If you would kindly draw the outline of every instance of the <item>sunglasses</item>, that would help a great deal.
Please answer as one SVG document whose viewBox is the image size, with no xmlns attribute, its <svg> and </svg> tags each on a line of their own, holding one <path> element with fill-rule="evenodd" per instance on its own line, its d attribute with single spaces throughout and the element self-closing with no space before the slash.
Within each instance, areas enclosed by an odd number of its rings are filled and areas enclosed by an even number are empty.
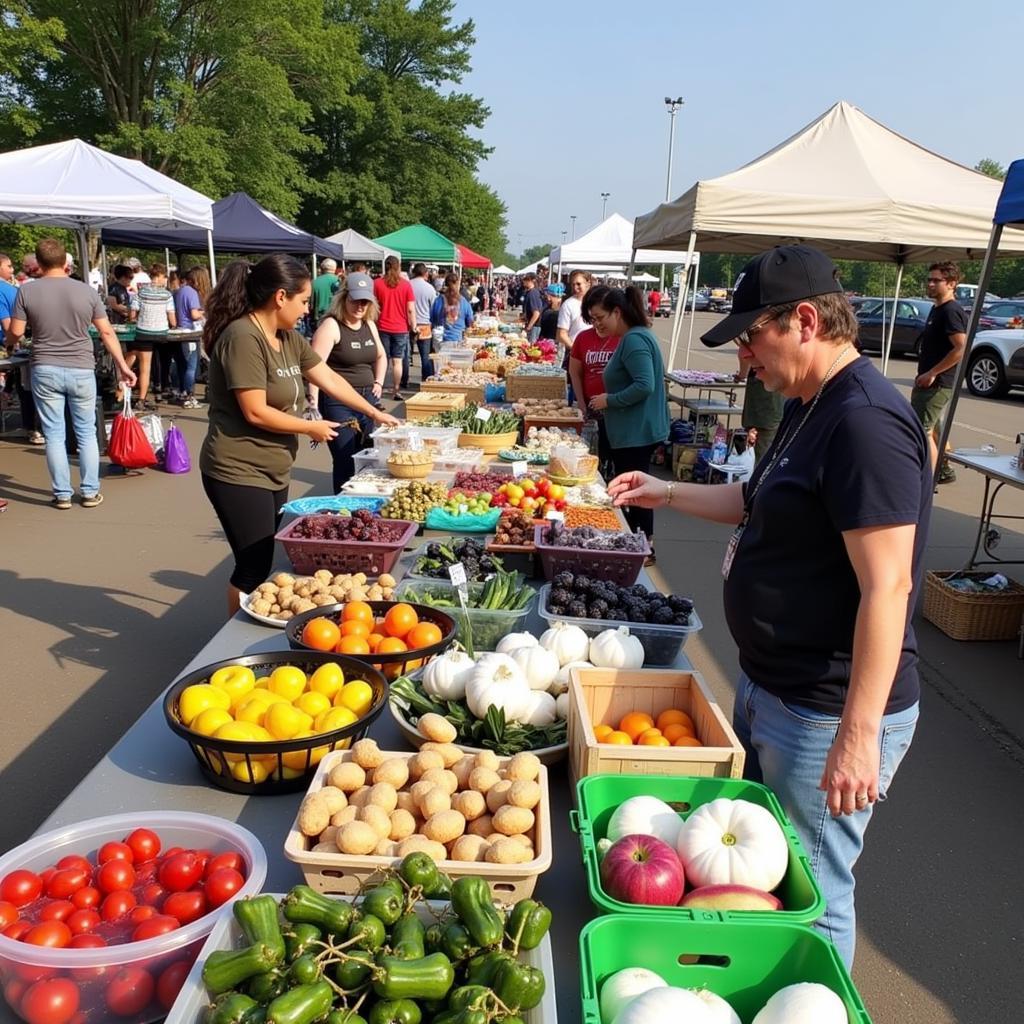
<svg viewBox="0 0 1024 1024">
<path fill-rule="evenodd" d="M 739 344 L 749 347 L 754 335 L 758 333 L 776 318 L 774 314 L 768 316 L 753 324 L 744 331 L 739 334 L 735 340 Z"/>
<path fill-rule="evenodd" d="M 928 277 L 926 280 L 928 284 L 935 283 L 944 283 L 946 279 L 942 277 Z"/>
</svg>

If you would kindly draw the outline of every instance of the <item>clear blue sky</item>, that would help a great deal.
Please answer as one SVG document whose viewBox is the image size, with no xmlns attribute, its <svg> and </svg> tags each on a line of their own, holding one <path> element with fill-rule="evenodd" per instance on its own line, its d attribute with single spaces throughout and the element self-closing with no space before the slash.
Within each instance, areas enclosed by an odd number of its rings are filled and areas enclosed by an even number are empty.
<svg viewBox="0 0 1024 1024">
<path fill-rule="evenodd" d="M 576 213 L 576 237 L 601 220 L 601 192 L 611 192 L 608 208 L 632 219 L 665 199 L 669 125 L 664 96 L 682 96 L 686 102 L 677 115 L 672 194 L 677 196 L 698 180 L 729 172 L 772 148 L 842 99 L 919 144 L 971 167 L 985 156 L 1005 164 L 1024 155 L 1024 80 L 1020 71 L 1024 8 L 1020 0 L 984 0 L 962 5 L 914 0 L 869 0 L 858 5 L 788 0 L 772 3 L 737 0 L 720 6 L 687 2 L 614 2 L 515 4 L 457 0 L 455 18 L 473 17 L 477 30 L 472 72 L 459 87 L 481 98 L 492 110 L 481 137 L 494 151 L 479 174 L 507 203 L 509 250 L 516 255 L 530 245 L 559 241 Z"/>
</svg>

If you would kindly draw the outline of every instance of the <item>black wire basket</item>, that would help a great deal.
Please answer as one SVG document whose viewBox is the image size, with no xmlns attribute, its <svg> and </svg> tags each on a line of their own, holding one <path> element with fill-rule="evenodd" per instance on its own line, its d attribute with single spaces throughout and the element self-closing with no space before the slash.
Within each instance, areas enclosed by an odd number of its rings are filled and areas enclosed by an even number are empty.
<svg viewBox="0 0 1024 1024">
<path fill-rule="evenodd" d="M 343 655 L 307 650 L 299 652 L 290 650 L 240 656 L 202 667 L 179 680 L 166 691 L 163 703 L 165 718 L 171 730 L 188 742 L 202 772 L 213 785 L 232 792 L 250 795 L 282 794 L 305 790 L 321 759 L 330 751 L 347 748 L 365 735 L 370 725 L 382 712 L 388 699 L 389 683 L 382 672 L 364 661 Z M 196 732 L 183 723 L 178 710 L 180 696 L 188 686 L 205 683 L 219 669 L 234 666 L 249 667 L 258 676 L 271 673 L 280 666 L 293 665 L 309 675 L 321 666 L 333 662 L 342 669 L 346 682 L 359 678 L 370 685 L 373 695 L 371 706 L 356 722 L 342 728 L 303 738 L 260 742 L 220 739 Z"/>
</svg>

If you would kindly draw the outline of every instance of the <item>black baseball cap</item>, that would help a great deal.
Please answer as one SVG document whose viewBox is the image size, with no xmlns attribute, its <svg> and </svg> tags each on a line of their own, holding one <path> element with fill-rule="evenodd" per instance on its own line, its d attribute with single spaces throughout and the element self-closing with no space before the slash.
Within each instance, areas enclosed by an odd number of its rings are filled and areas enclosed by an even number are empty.
<svg viewBox="0 0 1024 1024">
<path fill-rule="evenodd" d="M 731 314 L 700 337 L 706 346 L 715 347 L 735 339 L 752 325 L 768 309 L 825 294 L 842 291 L 837 269 L 829 257 L 813 247 L 798 244 L 777 247 L 756 257 L 746 265 L 738 278 L 733 297 Z"/>
</svg>

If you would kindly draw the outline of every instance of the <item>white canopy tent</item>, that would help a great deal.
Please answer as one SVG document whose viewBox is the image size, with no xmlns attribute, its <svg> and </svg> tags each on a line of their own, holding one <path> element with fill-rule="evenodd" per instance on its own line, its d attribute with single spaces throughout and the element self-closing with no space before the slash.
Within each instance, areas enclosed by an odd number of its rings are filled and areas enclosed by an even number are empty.
<svg viewBox="0 0 1024 1024">
<path fill-rule="evenodd" d="M 775 244 L 809 242 L 838 259 L 893 261 L 896 265 L 895 295 L 898 299 L 904 264 L 943 259 L 980 260 L 989 240 L 992 212 L 999 195 L 1000 182 L 932 152 L 899 135 L 846 102 L 838 102 L 822 116 L 768 152 L 730 174 L 697 183 L 676 200 L 664 204 L 636 220 L 632 243 L 637 249 L 635 261 L 647 262 L 646 250 L 684 246 L 706 252 L 756 254 Z M 1004 232 L 1000 253 L 1010 255 L 1024 253 L 1024 231 L 1012 229 Z M 668 363 L 673 366 L 681 325 L 678 307 Z M 890 322 L 883 353 L 883 371 L 887 365 L 894 325 Z M 687 366 L 694 322 L 691 318 L 687 350 Z"/>
<path fill-rule="evenodd" d="M 497 267 L 492 269 L 491 274 L 493 276 L 514 276 L 517 272 L 511 268 L 503 264 Z"/>
<path fill-rule="evenodd" d="M 640 283 L 653 283 L 658 282 L 659 278 L 645 272 L 643 273 L 632 275 L 631 282 Z"/>
<path fill-rule="evenodd" d="M 341 245 L 344 256 L 344 262 L 370 262 L 383 264 L 387 257 L 393 255 L 401 259 L 401 254 L 394 250 L 377 243 L 350 228 L 329 236 L 324 240 Z"/>
<path fill-rule="evenodd" d="M 591 264 L 619 266 L 628 262 L 633 251 L 634 225 L 619 213 L 613 213 L 608 218 L 574 241 L 552 248 L 549 255 L 549 263 L 574 267 L 584 267 Z M 686 250 L 675 252 L 651 249 L 638 251 L 634 262 L 645 263 L 683 263 L 687 257 Z"/>
<path fill-rule="evenodd" d="M 529 273 L 536 273 L 538 267 L 545 261 L 539 260 L 520 269 L 514 272 L 518 277 Z"/>
<path fill-rule="evenodd" d="M 216 279 L 212 243 L 212 200 L 137 161 L 107 153 L 76 138 L 62 142 L 0 154 L 0 221 L 67 228 L 76 231 L 80 247 L 79 266 L 89 272 L 87 232 L 128 222 L 154 228 L 198 227 L 206 230 L 212 278 Z"/>
</svg>

